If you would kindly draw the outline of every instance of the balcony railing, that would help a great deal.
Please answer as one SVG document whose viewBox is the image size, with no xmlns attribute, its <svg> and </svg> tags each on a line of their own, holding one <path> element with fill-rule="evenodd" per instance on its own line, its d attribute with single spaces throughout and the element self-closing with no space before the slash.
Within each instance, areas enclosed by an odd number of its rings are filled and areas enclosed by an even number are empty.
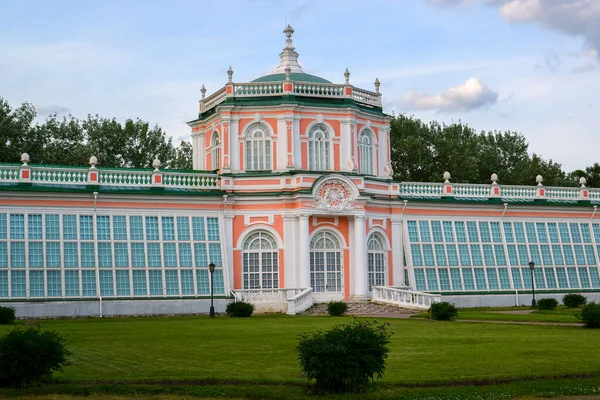
<svg viewBox="0 0 600 400">
<path fill-rule="evenodd" d="M 260 82 L 238 83 L 231 83 L 201 101 L 201 112 L 206 112 L 224 102 L 228 96 L 235 98 L 263 97 L 280 96 L 283 94 L 292 94 L 296 96 L 327 98 L 337 99 L 346 98 L 352 99 L 356 102 L 371 106 L 382 107 L 381 94 L 377 92 L 373 92 L 358 88 L 351 85 L 337 84 L 294 81 L 278 81 L 276 82 Z"/>
<path fill-rule="evenodd" d="M 49 185 L 72 185 L 79 186 L 92 185 L 142 188 L 157 187 L 187 189 L 220 189 L 220 183 L 218 174 L 201 172 L 185 172 L 154 169 L 141 170 L 137 169 L 99 169 L 95 167 L 95 161 L 90 168 L 75 167 L 42 166 L 28 165 L 25 161 L 22 166 L 8 165 L 0 165 L 0 183 L 27 183 Z"/>
<path fill-rule="evenodd" d="M 432 294 L 391 287 L 374 286 L 372 289 L 373 295 L 372 300 L 373 302 L 397 305 L 404 308 L 415 309 L 428 309 L 433 303 L 441 301 L 441 295 Z"/>
<path fill-rule="evenodd" d="M 482 200 L 497 198 L 506 201 L 523 201 L 544 200 L 558 202 L 564 202 L 591 201 L 600 200 L 600 189 L 586 187 L 584 182 L 580 183 L 580 187 L 545 187 L 540 183 L 536 186 L 508 185 L 501 185 L 494 183 L 488 185 L 482 184 L 472 184 L 452 183 L 447 181 L 443 183 L 407 182 L 399 183 L 399 196 L 406 199 L 435 199 L 446 198 Z"/>
</svg>

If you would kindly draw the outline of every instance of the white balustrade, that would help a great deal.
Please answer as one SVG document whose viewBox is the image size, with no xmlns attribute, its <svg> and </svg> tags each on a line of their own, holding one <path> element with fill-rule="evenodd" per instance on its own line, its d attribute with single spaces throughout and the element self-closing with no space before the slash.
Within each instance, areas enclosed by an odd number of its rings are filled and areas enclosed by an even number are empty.
<svg viewBox="0 0 600 400">
<path fill-rule="evenodd" d="M 20 177 L 20 166 L 0 166 L 0 182 L 18 182 Z"/>
<path fill-rule="evenodd" d="M 293 315 L 306 310 L 312 306 L 314 302 L 314 298 L 312 288 L 276 288 L 272 289 L 245 289 L 232 291 L 236 301 L 244 301 L 259 306 L 266 303 L 280 303 L 287 307 L 287 313 Z"/>
<path fill-rule="evenodd" d="M 203 100 L 203 107 L 202 111 L 205 112 L 213 108 L 217 105 L 225 101 L 225 100 L 227 96 L 226 89 L 224 86 L 223 88 L 214 93 Z"/>
<path fill-rule="evenodd" d="M 356 101 L 372 105 L 381 106 L 381 95 L 377 93 L 354 87 L 352 89 L 352 98 Z"/>
<path fill-rule="evenodd" d="M 137 171 L 133 170 L 129 171 L 125 170 L 99 170 L 99 174 L 98 183 L 102 185 L 117 186 L 150 186 L 152 183 L 152 171 Z"/>
<path fill-rule="evenodd" d="M 183 173 L 163 173 L 163 181 L 165 187 L 173 187 L 194 189 L 199 188 L 216 188 L 219 184 L 218 176 L 214 174 L 205 174 Z"/>
<path fill-rule="evenodd" d="M 342 85 L 331 84 L 315 83 L 295 82 L 293 92 L 297 95 L 302 95 L 314 97 L 321 97 L 340 98 L 344 98 L 344 86 Z"/>
<path fill-rule="evenodd" d="M 428 309 L 433 303 L 441 301 L 441 295 L 427 293 L 414 291 L 392 287 L 374 286 L 372 289 L 373 296 L 371 301 L 380 303 L 391 304 L 411 309 Z"/>
<path fill-rule="evenodd" d="M 419 197 L 440 197 L 443 193 L 443 183 L 431 183 L 409 182 L 402 182 L 399 188 L 401 198 L 402 197 L 410 197 L 414 196 Z"/>
<path fill-rule="evenodd" d="M 288 305 L 287 314 L 291 315 L 295 315 L 308 309 L 313 305 L 315 300 L 312 287 L 306 289 L 292 297 L 288 299 Z"/>
<path fill-rule="evenodd" d="M 500 192 L 502 198 L 529 198 L 534 199 L 536 196 L 536 186 L 510 186 L 500 185 Z"/>
<path fill-rule="evenodd" d="M 266 96 L 281 95 L 283 92 L 283 84 L 280 82 L 268 82 L 266 83 L 247 83 L 235 84 L 234 91 L 234 97 L 245 97 Z"/>
<path fill-rule="evenodd" d="M 453 184 L 452 187 L 453 188 L 452 192 L 453 196 L 461 196 L 479 198 L 486 198 L 490 197 L 490 185 L 476 184 Z"/>
<path fill-rule="evenodd" d="M 88 169 L 76 169 L 54 168 L 31 167 L 31 183 L 57 183 L 78 184 L 87 183 L 88 177 Z"/>
<path fill-rule="evenodd" d="M 545 194 L 547 198 L 556 199 L 565 199 L 578 200 L 580 195 L 580 189 L 576 187 L 547 187 Z"/>
</svg>

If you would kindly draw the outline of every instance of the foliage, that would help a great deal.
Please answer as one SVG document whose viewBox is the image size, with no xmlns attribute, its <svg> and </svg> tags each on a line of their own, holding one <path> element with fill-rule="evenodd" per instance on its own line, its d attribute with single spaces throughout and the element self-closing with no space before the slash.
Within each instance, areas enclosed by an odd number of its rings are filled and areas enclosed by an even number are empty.
<svg viewBox="0 0 600 400">
<path fill-rule="evenodd" d="M 15 308 L 11 307 L 4 306 L 0 306 L 0 324 L 11 324 L 15 321 L 16 317 L 15 312 Z"/>
<path fill-rule="evenodd" d="M 300 334 L 297 347 L 299 363 L 305 375 L 310 379 L 315 379 L 317 390 L 339 393 L 344 392 L 360 392 L 366 389 L 368 383 L 377 377 L 381 377 L 385 369 L 389 350 L 387 345 L 390 341 L 391 333 L 387 328 L 387 324 L 379 324 L 375 321 L 360 321 L 356 319 L 347 324 L 338 324 L 329 330 Z"/>
<path fill-rule="evenodd" d="M 583 322 L 586 328 L 600 328 L 600 305 L 594 301 L 586 304 L 583 308 L 578 318 Z"/>
<path fill-rule="evenodd" d="M 254 310 L 254 305 L 250 303 L 242 301 L 237 302 L 233 302 L 228 304 L 226 310 L 226 314 L 232 317 L 249 317 L 253 314 Z"/>
<path fill-rule="evenodd" d="M 452 321 L 458 316 L 458 312 L 454 304 L 447 302 L 438 302 L 431 305 L 428 311 L 428 317 L 435 320 L 446 321 Z"/>
<path fill-rule="evenodd" d="M 538 300 L 536 305 L 539 310 L 556 310 L 556 309 L 558 305 L 558 301 L 556 299 L 550 298 L 543 298 Z"/>
<path fill-rule="evenodd" d="M 586 298 L 586 297 L 580 294 L 570 293 L 572 294 L 567 294 L 563 296 L 562 301 L 565 306 L 571 308 L 575 308 L 585 304 L 587 299 Z"/>
<path fill-rule="evenodd" d="M 494 172 L 498 175 L 500 183 L 511 185 L 517 184 L 534 185 L 536 176 L 541 174 L 546 186 L 576 186 L 579 178 L 572 173 L 567 175 L 562 169 L 561 165 L 551 160 L 546 160 L 537 154 L 529 155 L 528 144 L 522 133 L 508 131 L 504 132 L 494 131 L 476 133 L 474 129 L 460 121 L 448 125 L 435 122 L 426 123 L 412 116 L 399 115 L 392 118 L 390 139 L 392 167 L 395 172 L 394 178 L 398 180 L 422 182 L 441 182 L 443 171 L 449 171 L 452 177 L 451 181 L 461 183 L 490 183 L 490 177 Z M 581 173 L 588 178 L 588 184 L 600 186 L 600 164 L 596 167 L 589 167 Z"/>
<path fill-rule="evenodd" d="M 344 315 L 348 308 L 348 306 L 346 302 L 342 301 L 332 301 L 328 303 L 327 308 L 328 312 L 330 316 L 340 316 Z"/>
<path fill-rule="evenodd" d="M 6 334 L 0 341 L 0 386 L 18 388 L 30 385 L 46 378 L 50 378 L 55 371 L 62 371 L 65 366 L 69 365 L 68 357 L 71 353 L 66 347 L 66 339 L 56 332 L 44 330 L 38 327 L 16 328 Z"/>
<path fill-rule="evenodd" d="M 113 118 L 104 118 L 97 115 L 88 115 L 86 119 L 80 120 L 70 115 L 59 118 L 56 114 L 50 115 L 41 123 L 34 124 L 37 114 L 35 108 L 30 103 L 24 103 L 19 107 L 14 109 L 0 96 L 0 162 L 19 162 L 22 153 L 29 153 L 32 164 L 48 164 L 85 166 L 92 155 L 96 156 L 101 167 L 119 167 L 150 168 L 155 157 L 159 158 L 163 168 L 192 169 L 191 145 L 184 141 L 176 148 L 172 143 L 172 139 L 157 125 L 151 126 L 147 121 L 127 119 L 122 123 Z"/>
</svg>

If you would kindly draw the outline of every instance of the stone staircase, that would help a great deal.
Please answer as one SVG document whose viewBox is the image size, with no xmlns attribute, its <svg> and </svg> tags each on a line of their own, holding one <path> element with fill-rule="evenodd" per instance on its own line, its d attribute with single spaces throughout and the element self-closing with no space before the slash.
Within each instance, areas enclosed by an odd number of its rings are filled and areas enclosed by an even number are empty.
<svg viewBox="0 0 600 400">
<path fill-rule="evenodd" d="M 379 317 L 383 318 L 387 317 L 394 318 L 408 318 L 412 315 L 423 311 L 407 309 L 392 305 L 377 304 L 370 301 L 352 301 L 347 302 L 348 308 L 346 315 L 366 316 Z M 309 309 L 302 313 L 302 315 L 328 315 L 327 308 L 327 303 L 317 303 Z"/>
</svg>

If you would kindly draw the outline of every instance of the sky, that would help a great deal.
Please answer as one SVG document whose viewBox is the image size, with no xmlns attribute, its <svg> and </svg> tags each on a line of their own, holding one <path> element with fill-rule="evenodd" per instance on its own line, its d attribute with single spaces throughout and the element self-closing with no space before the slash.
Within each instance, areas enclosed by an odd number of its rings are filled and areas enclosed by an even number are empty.
<svg viewBox="0 0 600 400">
<path fill-rule="evenodd" d="M 413 115 L 425 121 L 435 120 L 447 123 L 461 120 L 477 130 L 507 130 L 521 132 L 530 143 L 530 151 L 562 164 L 564 171 L 582 169 L 600 160 L 600 0 L 258 0 L 254 1 L 142 0 L 0 0 L 0 94 L 14 106 L 26 101 L 34 104 L 42 121 L 50 113 L 85 118 L 89 113 L 118 119 L 139 118 L 158 124 L 177 142 L 190 139 L 190 130 L 185 122 L 196 118 L 201 85 L 205 85 L 208 95 L 225 86 L 228 66 L 232 66 L 234 82 L 248 82 L 275 69 L 286 38 L 282 31 L 289 22 L 295 30 L 293 38 L 304 71 L 343 84 L 345 68 L 350 69 L 350 84 L 373 91 L 375 78 L 380 79 L 385 113 Z"/>
</svg>

